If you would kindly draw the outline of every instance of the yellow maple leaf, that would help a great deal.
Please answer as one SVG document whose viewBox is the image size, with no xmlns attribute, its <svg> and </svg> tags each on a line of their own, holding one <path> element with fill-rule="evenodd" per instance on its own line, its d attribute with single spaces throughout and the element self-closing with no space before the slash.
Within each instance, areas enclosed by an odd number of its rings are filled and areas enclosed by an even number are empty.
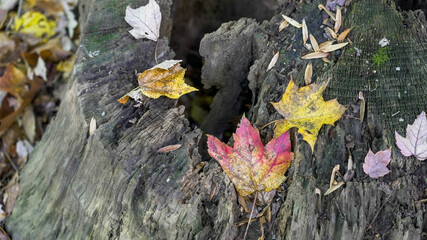
<svg viewBox="0 0 427 240">
<path fill-rule="evenodd" d="M 36 37 L 46 39 L 54 35 L 56 30 L 57 25 L 54 20 L 49 20 L 46 16 L 39 12 L 33 11 L 29 11 L 23 15 L 19 18 L 15 17 L 15 24 L 14 28 L 16 32 L 24 33 L 26 34 L 30 34 Z"/>
<path fill-rule="evenodd" d="M 141 93 L 148 97 L 153 98 L 157 98 L 161 96 L 165 96 L 174 99 L 176 99 L 185 94 L 193 91 L 197 91 L 199 90 L 186 84 L 184 80 L 185 69 L 180 66 L 179 62 L 182 62 L 179 60 L 167 60 L 147 70 L 140 74 L 138 78 L 139 87 L 134 89 L 116 101 L 125 104 L 128 100 L 130 98 L 137 100 L 141 98 Z"/>
<path fill-rule="evenodd" d="M 281 100 L 277 103 L 271 102 L 274 107 L 285 119 L 276 121 L 275 136 L 279 136 L 290 128 L 295 127 L 299 128 L 298 132 L 302 134 L 304 138 L 304 140 L 308 142 L 313 150 L 317 137 L 319 131 L 323 124 L 332 124 L 338 120 L 345 111 L 345 107 L 339 104 L 336 99 L 324 101 L 322 94 L 329 82 L 325 82 L 320 84 L 311 84 L 302 88 L 298 88 L 292 79 L 291 79 Z"/>
<path fill-rule="evenodd" d="M 141 88 L 142 93 L 147 96 L 151 98 L 157 98 L 163 95 L 171 98 L 176 99 L 185 94 L 193 91 L 197 91 L 199 90 L 186 84 L 184 80 L 185 69 L 181 67 L 179 63 L 177 63 L 172 66 L 166 69 L 158 67 L 154 67 L 143 72 L 138 78 L 138 82 Z"/>
</svg>

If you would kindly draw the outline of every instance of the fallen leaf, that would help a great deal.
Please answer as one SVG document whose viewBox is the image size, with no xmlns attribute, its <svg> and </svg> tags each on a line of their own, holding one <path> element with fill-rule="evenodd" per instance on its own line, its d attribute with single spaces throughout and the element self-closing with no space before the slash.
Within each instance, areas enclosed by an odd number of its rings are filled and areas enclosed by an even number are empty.
<svg viewBox="0 0 427 240">
<path fill-rule="evenodd" d="M 335 31 L 328 27 L 326 28 L 327 30 L 334 39 L 338 38 L 337 37 L 337 34 L 334 32 Z"/>
<path fill-rule="evenodd" d="M 322 96 L 323 91 L 326 89 L 328 82 L 324 82 L 318 85 L 317 84 L 313 84 L 300 88 L 297 87 L 292 79 L 291 79 L 281 100 L 276 103 L 272 102 L 274 108 L 285 118 L 276 122 L 275 136 L 279 136 L 290 128 L 295 127 L 299 128 L 298 132 L 302 134 L 304 138 L 304 140 L 308 142 L 313 151 L 318 132 L 324 123 L 333 125 L 335 121 L 337 121 L 345 111 L 344 107 L 338 103 L 336 99 L 325 101 Z"/>
<path fill-rule="evenodd" d="M 273 68 L 277 61 L 279 57 L 279 52 L 277 52 L 273 57 L 270 62 L 267 68 L 267 72 L 268 71 L 272 68 Z"/>
<path fill-rule="evenodd" d="M 335 17 L 323 4 L 319 4 L 318 6 L 319 10 L 323 10 L 322 9 L 335 21 L 336 21 Z"/>
<path fill-rule="evenodd" d="M 176 145 L 172 145 L 166 146 L 161 148 L 156 151 L 158 153 L 165 153 L 177 150 L 178 149 L 183 145 L 181 144 L 174 144 Z"/>
<path fill-rule="evenodd" d="M 78 22 L 75 18 L 75 15 L 66 1 L 62 0 L 61 0 L 61 4 L 68 21 L 67 26 L 70 39 L 71 38 L 73 38 L 74 34 L 74 29 L 78 26 Z"/>
<path fill-rule="evenodd" d="M 15 41 L 14 41 L 3 32 L 0 32 L 0 63 L 4 63 L 9 62 L 11 61 L 8 61 L 10 57 L 9 55 L 11 55 L 15 52 L 16 46 Z"/>
<path fill-rule="evenodd" d="M 176 99 L 185 94 L 193 91 L 197 91 L 199 90 L 186 84 L 184 80 L 185 69 L 181 67 L 179 63 L 176 63 L 170 67 L 166 69 L 164 67 L 165 63 L 161 63 L 152 68 L 145 71 L 139 75 L 138 80 L 139 84 L 141 88 L 141 92 L 146 96 L 152 98 L 157 98 L 161 96 L 166 96 L 170 98 Z M 159 68 L 158 66 L 162 66 Z"/>
<path fill-rule="evenodd" d="M 65 73 L 69 73 L 71 72 L 74 65 L 75 59 L 75 54 L 73 54 L 72 57 L 71 57 L 67 60 L 62 61 L 57 64 L 56 68 L 57 70 Z"/>
<path fill-rule="evenodd" d="M 21 16 L 20 18 L 15 17 L 15 24 L 14 28 L 16 32 L 33 35 L 34 37 L 46 39 L 49 38 L 55 34 L 56 26 L 56 22 L 53 20 L 49 20 L 46 16 L 39 12 L 33 11 L 29 11 Z"/>
<path fill-rule="evenodd" d="M 284 22 L 283 20 L 279 26 L 279 32 L 280 32 L 284 29 L 289 26 L 289 24 L 285 19 Z"/>
<path fill-rule="evenodd" d="M 4 213 L 3 207 L 2 203 L 1 205 L 0 203 L 0 223 L 5 219 L 7 215 L 5 211 Z"/>
<path fill-rule="evenodd" d="M 387 167 L 391 160 L 391 147 L 390 149 L 382 151 L 378 151 L 378 152 L 374 154 L 370 149 L 366 156 L 363 164 L 363 168 L 364 172 L 372 178 L 378 178 L 383 176 L 389 173 L 390 171 Z"/>
<path fill-rule="evenodd" d="M 44 61 L 41 57 L 39 57 L 37 63 L 36 67 L 34 69 L 34 74 L 40 77 L 44 80 L 47 81 L 47 72 L 46 65 Z"/>
<path fill-rule="evenodd" d="M 339 181 L 338 183 L 335 179 L 337 173 L 340 177 L 341 176 L 343 175 L 339 172 L 340 166 L 341 165 L 335 165 L 332 171 L 330 179 L 330 185 L 329 189 L 325 192 L 324 196 L 326 196 L 330 194 L 341 187 L 344 183 L 344 181 Z"/>
<path fill-rule="evenodd" d="M 140 7 L 136 9 L 132 9 L 129 5 L 126 9 L 125 21 L 134 28 L 129 31 L 136 39 L 146 38 L 155 41 L 157 41 L 159 37 L 159 32 L 161 21 L 161 16 L 160 7 L 155 0 L 149 0 L 149 3 L 147 5 Z"/>
<path fill-rule="evenodd" d="M 388 39 L 384 37 L 384 38 L 381 39 L 378 44 L 382 47 L 384 47 L 388 45 L 389 45 L 389 40 Z"/>
<path fill-rule="evenodd" d="M 325 53 L 334 51 L 344 47 L 349 43 L 347 42 L 345 43 L 341 43 L 328 46 L 323 48 L 322 51 L 325 52 Z"/>
<path fill-rule="evenodd" d="M 319 45 L 319 50 L 321 51 L 325 50 L 323 49 L 333 44 L 333 41 L 327 41 L 325 42 L 324 42 L 320 44 Z"/>
<path fill-rule="evenodd" d="M 89 136 L 93 135 L 96 130 L 97 126 L 96 121 L 92 116 L 89 126 Z"/>
<path fill-rule="evenodd" d="M 18 1 L 19 0 L 0 0 L 0 9 L 5 10 L 9 10 L 13 9 Z"/>
<path fill-rule="evenodd" d="M 331 63 L 331 62 L 328 58 L 325 57 L 321 59 L 326 63 Z"/>
<path fill-rule="evenodd" d="M 25 134 L 30 142 L 33 143 L 34 143 L 35 138 L 36 134 L 36 119 L 33 111 L 33 107 L 30 105 L 25 108 L 22 118 L 22 121 L 23 127 Z"/>
<path fill-rule="evenodd" d="M 313 63 L 309 62 L 306 67 L 305 74 L 305 84 L 308 85 L 311 83 L 312 75 L 313 72 L 312 68 L 312 64 Z"/>
<path fill-rule="evenodd" d="M 4 73 L 0 78 L 0 90 L 7 92 L 18 98 L 19 101 L 22 102 L 22 95 L 26 92 L 28 91 L 27 86 L 28 80 L 25 74 L 19 69 L 13 65 L 12 64 L 8 64 Z"/>
<path fill-rule="evenodd" d="M 258 130 L 253 128 L 247 118 L 243 117 L 234 135 L 234 148 L 230 147 L 211 135 L 208 135 L 208 151 L 211 157 L 217 160 L 234 185 L 241 196 L 246 196 L 255 192 L 268 191 L 278 188 L 282 184 L 285 179 L 284 174 L 289 167 L 294 154 L 290 151 L 291 147 L 289 132 L 283 134 L 272 140 L 265 146 L 262 145 Z"/>
<path fill-rule="evenodd" d="M 395 131 L 396 144 L 399 148 L 402 154 L 403 155 L 408 157 L 414 155 L 418 160 L 423 161 L 427 159 L 427 122 L 426 113 L 423 111 L 417 118 L 412 125 L 407 124 L 406 133 L 406 139 L 400 135 Z"/>
<path fill-rule="evenodd" d="M 319 46 L 316 39 L 315 38 L 311 33 L 310 36 L 310 41 L 314 51 L 317 52 L 319 51 Z"/>
<path fill-rule="evenodd" d="M 302 55 L 302 59 L 310 59 L 325 58 L 329 56 L 329 53 L 321 52 L 315 52 L 307 54 L 303 56 Z"/>
<path fill-rule="evenodd" d="M 16 172 L 5 188 L 6 188 L 5 195 L 4 193 L 5 211 L 7 215 L 10 215 L 12 212 L 17 198 L 19 194 L 20 188 L 18 181 L 18 173 Z"/>
<path fill-rule="evenodd" d="M 304 18 L 302 21 L 302 26 L 303 40 L 303 44 L 307 44 L 306 43 L 308 39 L 308 29 Z"/>
<path fill-rule="evenodd" d="M 341 9 L 338 7 L 337 6 L 336 17 L 335 23 L 334 27 L 335 33 L 339 33 L 338 32 L 341 26 L 342 16 Z"/>
<path fill-rule="evenodd" d="M 282 16 L 287 22 L 295 27 L 300 28 L 302 27 L 302 24 L 299 23 L 293 19 L 282 14 Z"/>
<path fill-rule="evenodd" d="M 347 29 L 340 34 L 337 39 L 338 43 L 339 42 L 345 41 L 344 40 L 347 36 L 351 30 L 351 28 L 349 28 Z"/>
</svg>

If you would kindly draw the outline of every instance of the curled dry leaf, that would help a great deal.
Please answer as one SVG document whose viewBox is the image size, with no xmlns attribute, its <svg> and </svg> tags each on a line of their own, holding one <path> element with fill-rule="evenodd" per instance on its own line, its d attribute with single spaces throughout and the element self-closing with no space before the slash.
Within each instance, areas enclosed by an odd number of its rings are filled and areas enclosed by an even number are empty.
<svg viewBox="0 0 427 240">
<path fill-rule="evenodd" d="M 277 52 L 273 57 L 270 62 L 267 68 L 267 72 L 268 71 L 272 68 L 273 68 L 277 61 L 279 57 L 279 52 Z"/>
<path fill-rule="evenodd" d="M 319 51 L 319 46 L 316 39 L 315 38 L 311 33 L 310 36 L 310 41 L 314 51 L 317 52 Z"/>
<path fill-rule="evenodd" d="M 276 121 L 275 136 L 279 136 L 290 128 L 295 127 L 299 128 L 298 132 L 302 134 L 304 138 L 304 140 L 308 142 L 313 151 L 318 132 L 324 123 L 333 125 L 335 121 L 337 121 L 345 111 L 344 107 L 338 103 L 336 99 L 324 101 L 322 94 L 326 88 L 328 81 L 318 85 L 316 84 L 311 84 L 302 88 L 298 88 L 292 79 L 291 79 L 284 94 L 279 102 L 276 103 L 272 102 L 274 108 L 285 118 L 280 120 Z"/>
<path fill-rule="evenodd" d="M 308 39 L 308 29 L 304 18 L 302 21 L 302 28 L 303 40 L 303 44 L 307 44 L 306 43 Z"/>
<path fill-rule="evenodd" d="M 158 153 L 165 153 L 177 150 L 178 149 L 183 145 L 181 144 L 177 144 L 173 145 L 169 145 L 161 148 L 156 151 Z"/>
<path fill-rule="evenodd" d="M 284 29 L 289 26 L 289 24 L 285 19 L 284 22 L 283 20 L 279 26 L 279 32 L 280 32 Z"/>
<path fill-rule="evenodd" d="M 5 73 L 0 78 L 0 90 L 7 92 L 11 94 L 17 98 L 22 102 L 22 96 L 26 91 L 27 93 L 27 86 L 28 80 L 26 74 L 23 72 L 18 68 L 11 64 L 8 64 Z"/>
<path fill-rule="evenodd" d="M 335 17 L 323 4 L 319 4 L 318 6 L 319 10 L 324 10 L 331 18 L 332 19 L 335 21 L 336 21 Z"/>
<path fill-rule="evenodd" d="M 378 178 L 383 176 L 389 173 L 390 171 L 387 167 L 391 160 L 391 148 L 383 151 L 378 151 L 378 152 L 374 154 L 370 149 L 366 156 L 363 164 L 363 168 L 364 172 L 372 178 Z"/>
<path fill-rule="evenodd" d="M 412 125 L 407 124 L 406 133 L 406 137 L 402 137 L 396 130 L 395 132 L 396 144 L 399 148 L 403 156 L 415 156 L 418 160 L 423 161 L 427 159 L 427 122 L 426 113 L 423 111 L 417 118 Z"/>
<path fill-rule="evenodd" d="M 341 26 L 342 18 L 341 8 L 337 7 L 336 16 L 335 24 L 334 27 L 335 33 L 339 33 L 338 32 Z"/>
<path fill-rule="evenodd" d="M 282 17 L 290 24 L 295 27 L 300 28 L 302 27 L 302 24 L 299 23 L 295 20 L 289 17 L 282 14 Z"/>
<path fill-rule="evenodd" d="M 337 39 L 338 43 L 339 42 L 345 41 L 344 40 L 347 36 L 351 30 L 351 28 L 349 28 L 347 29 L 340 34 Z"/>
<path fill-rule="evenodd" d="M 321 52 L 313 52 L 315 53 L 310 53 L 303 56 L 302 55 L 302 59 L 310 59 L 325 58 L 329 56 L 329 53 Z"/>
<path fill-rule="evenodd" d="M 309 62 L 306 67 L 305 72 L 305 84 L 308 85 L 311 83 L 312 76 L 313 72 L 312 66 L 312 62 Z"/>
<path fill-rule="evenodd" d="M 282 184 L 285 179 L 284 175 L 290 165 L 293 155 L 291 151 L 291 145 L 288 131 L 272 140 L 264 147 L 261 141 L 258 130 L 252 127 L 248 119 L 243 117 L 234 135 L 234 148 L 230 147 L 213 136 L 208 135 L 208 151 L 211 156 L 218 161 L 225 172 L 233 183 L 236 189 L 241 196 L 246 196 L 255 192 L 266 192 L 277 188 Z"/>
<path fill-rule="evenodd" d="M 42 58 L 40 57 L 38 57 L 38 59 L 36 67 L 34 69 L 34 74 L 40 77 L 44 80 L 47 81 L 47 73 L 46 64 Z"/>
<path fill-rule="evenodd" d="M 323 48 L 322 51 L 325 52 L 325 53 L 334 51 L 344 47 L 349 44 L 348 43 L 348 42 L 344 43 L 341 43 L 328 46 Z"/>
<path fill-rule="evenodd" d="M 136 39 L 146 38 L 155 41 L 157 41 L 159 37 L 159 32 L 161 21 L 161 16 L 160 7 L 155 0 L 149 0 L 149 3 L 147 5 L 140 7 L 136 9 L 132 9 L 129 5 L 126 9 L 125 21 L 134 28 L 129 31 Z"/>
<path fill-rule="evenodd" d="M 326 63 L 331 63 L 331 62 L 328 58 L 324 57 L 326 58 L 322 58 L 322 61 Z"/>
</svg>

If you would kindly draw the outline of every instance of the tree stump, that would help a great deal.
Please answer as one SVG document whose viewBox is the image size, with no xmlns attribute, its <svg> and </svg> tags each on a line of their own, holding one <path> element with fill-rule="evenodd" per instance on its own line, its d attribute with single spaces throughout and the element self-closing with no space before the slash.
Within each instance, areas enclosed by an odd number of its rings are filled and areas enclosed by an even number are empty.
<svg viewBox="0 0 427 240">
<path fill-rule="evenodd" d="M 235 225 L 243 218 L 234 188 L 215 160 L 208 160 L 201 169 L 202 156 L 198 153 L 202 130 L 191 128 L 176 100 L 144 98 L 139 108 L 131 104 L 121 105 L 115 100 L 136 86 L 135 71 L 140 72 L 155 65 L 154 54 L 156 43 L 148 40 L 136 40 L 127 32 L 130 28 L 124 20 L 125 7 L 135 1 L 94 0 L 81 3 L 82 24 L 82 39 L 73 73 L 58 114 L 20 174 L 21 191 L 11 217 L 6 221 L 7 229 L 14 239 L 233 239 L 243 236 L 244 228 Z M 324 126 L 321 130 L 313 153 L 307 143 L 297 137 L 294 160 L 288 173 L 288 179 L 274 199 L 273 221 L 266 224 L 266 239 L 370 239 L 377 237 L 388 239 L 421 239 L 427 233 L 427 216 L 425 203 L 416 202 L 425 197 L 427 165 L 412 157 L 404 159 L 394 144 L 394 131 L 401 133 L 407 124 L 412 122 L 421 111 L 427 109 L 427 81 L 425 17 L 421 12 L 405 12 L 404 17 L 387 0 L 361 0 L 352 2 L 344 13 L 344 28 L 353 27 L 350 37 L 353 44 L 334 57 L 332 65 L 313 60 L 315 83 L 331 79 L 324 96 L 329 99 L 337 97 L 348 109 L 335 126 Z M 302 86 L 306 60 L 300 59 L 303 52 L 301 30 L 290 26 L 279 33 L 278 26 L 282 20 L 281 14 L 290 15 L 298 21 L 305 17 L 310 31 L 319 42 L 323 42 L 322 14 L 317 8 L 318 0 L 298 4 L 293 1 L 278 0 L 279 14 L 261 24 L 249 19 L 223 24 L 219 30 L 206 36 L 199 50 L 207 60 L 203 70 L 204 83 L 222 88 L 212 108 L 219 112 L 206 128 L 215 131 L 216 121 L 228 119 L 221 109 L 238 113 L 228 101 L 239 104 L 240 92 L 252 91 L 252 106 L 247 116 L 258 129 L 270 121 L 281 118 L 269 102 L 278 102 L 286 87 L 291 75 Z M 375 152 L 392 147 L 393 151 L 389 174 L 377 180 L 367 178 L 362 169 L 363 159 L 370 148 Z M 346 173 L 349 156 L 353 159 L 354 177 L 338 190 L 320 199 L 315 192 L 316 187 L 323 194 L 328 187 L 332 168 L 339 163 L 341 173 Z M 170 36 L 172 0 L 161 0 L 162 20 L 161 36 Z M 373 59 L 379 48 L 378 41 L 385 36 L 389 40 L 388 61 L 375 66 Z M 159 61 L 173 58 L 167 39 L 161 39 L 157 48 Z M 357 100 L 359 90 L 364 93 L 367 104 L 366 117 L 361 122 L 360 105 Z M 159 148 L 178 143 L 183 145 L 180 149 L 169 153 L 155 153 Z M 271 71 L 266 71 L 274 51 L 280 51 L 279 61 Z M 265 142 L 272 138 L 274 128 L 270 126 L 259 131 Z M 251 240 L 260 237 L 258 224 L 252 223 L 249 234 Z M 87 135 L 91 117 L 96 119 L 98 127 L 92 136 Z M 361 50 L 361 56 L 356 56 L 355 47 Z M 227 86 L 235 90 L 228 94 Z"/>
</svg>

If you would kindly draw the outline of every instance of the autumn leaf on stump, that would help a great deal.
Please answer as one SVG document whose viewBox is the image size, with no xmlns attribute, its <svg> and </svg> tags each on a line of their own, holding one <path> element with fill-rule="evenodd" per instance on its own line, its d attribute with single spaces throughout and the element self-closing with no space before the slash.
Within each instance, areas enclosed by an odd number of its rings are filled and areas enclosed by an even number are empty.
<svg viewBox="0 0 427 240">
<path fill-rule="evenodd" d="M 199 90 L 186 84 L 184 80 L 185 69 L 181 67 L 179 63 L 182 60 L 167 60 L 157 65 L 152 68 L 145 71 L 139 75 L 138 79 L 139 87 L 130 92 L 118 100 L 119 102 L 125 104 L 131 96 L 133 99 L 140 98 L 140 94 L 144 95 L 151 98 L 157 98 L 161 96 L 165 96 L 174 99 L 176 99 L 185 94 L 193 91 L 197 91 Z"/>
<path fill-rule="evenodd" d="M 396 130 L 395 132 L 396 144 L 399 148 L 401 152 L 404 156 L 410 156 L 414 155 L 418 160 L 423 161 L 427 159 L 427 122 L 426 113 L 423 111 L 417 118 L 412 125 L 407 124 L 406 133 L 406 138 L 402 137 Z"/>
<path fill-rule="evenodd" d="M 129 6 L 127 6 L 126 11 L 125 21 L 133 27 L 133 29 L 129 31 L 136 39 L 145 38 L 155 41 L 157 41 L 159 37 L 159 32 L 161 21 L 161 16 L 160 7 L 155 0 L 149 0 L 149 3 L 147 5 L 140 7 L 136 9 L 133 9 Z"/>
<path fill-rule="evenodd" d="M 298 88 L 292 79 L 291 79 L 281 100 L 276 103 L 272 102 L 272 104 L 277 111 L 284 117 L 284 119 L 276 121 L 275 136 L 279 136 L 289 129 L 293 127 L 299 128 L 298 132 L 301 133 L 304 138 L 310 145 L 313 151 L 318 133 L 323 124 L 329 124 L 333 125 L 341 116 L 345 110 L 344 106 L 339 104 L 336 99 L 324 101 L 322 94 L 329 82 L 325 82 L 320 84 L 311 84 L 302 88 Z"/>
<path fill-rule="evenodd" d="M 378 178 L 384 176 L 390 172 L 390 171 L 387 167 L 391 160 L 391 148 L 383 151 L 378 151 L 378 152 L 374 154 L 370 149 L 366 156 L 363 164 L 363 168 L 364 172 L 372 178 Z"/>
<path fill-rule="evenodd" d="M 285 179 L 284 175 L 289 167 L 294 154 L 290 151 L 291 147 L 289 133 L 287 132 L 272 140 L 265 146 L 262 145 L 258 130 L 253 128 L 247 118 L 243 117 L 234 135 L 234 147 L 232 148 L 211 135 L 208 135 L 208 151 L 211 157 L 217 160 L 234 185 L 241 196 L 246 196 L 255 192 L 265 191 L 266 192 L 277 188 L 282 184 Z"/>
</svg>

